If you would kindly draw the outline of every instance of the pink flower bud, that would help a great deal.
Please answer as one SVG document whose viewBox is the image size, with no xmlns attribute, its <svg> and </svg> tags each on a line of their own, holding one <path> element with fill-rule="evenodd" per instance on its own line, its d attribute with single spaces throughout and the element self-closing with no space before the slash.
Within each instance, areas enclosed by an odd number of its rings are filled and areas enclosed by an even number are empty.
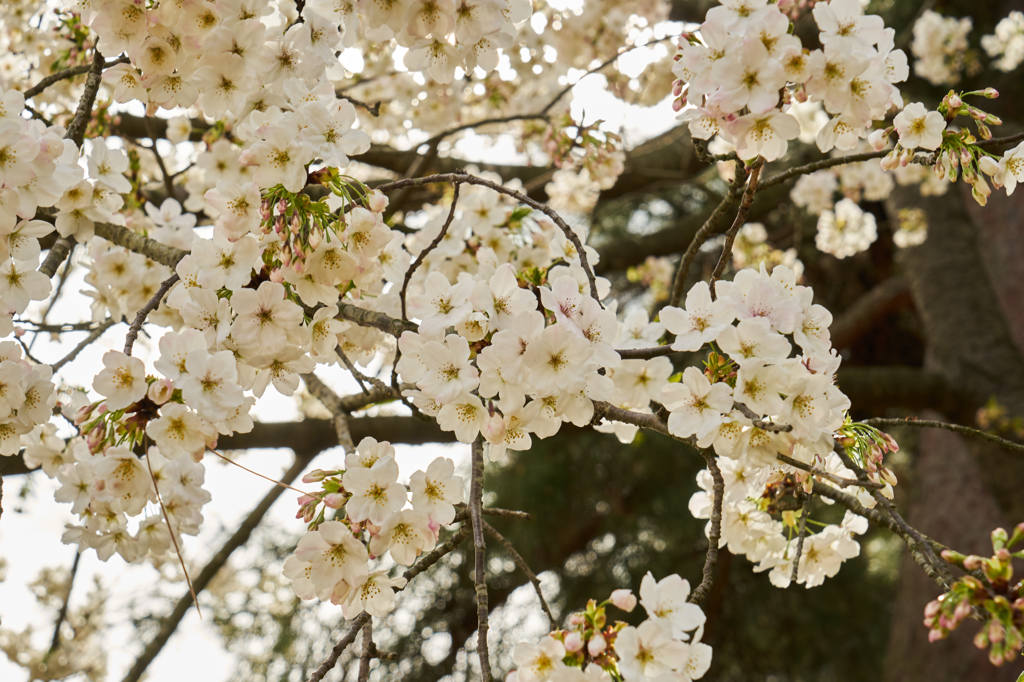
<svg viewBox="0 0 1024 682">
<path fill-rule="evenodd" d="M 999 164 L 993 157 L 983 156 L 978 160 L 978 166 L 981 171 L 989 176 L 993 176 L 999 172 Z"/>
<path fill-rule="evenodd" d="M 607 643 L 604 637 L 600 633 L 596 633 L 589 641 L 587 644 L 587 652 L 593 657 L 598 656 L 605 651 L 607 647 Z"/>
<path fill-rule="evenodd" d="M 339 509 L 345 504 L 345 496 L 341 493 L 329 493 L 324 498 L 324 504 L 328 507 L 334 509 Z"/>
<path fill-rule="evenodd" d="M 315 483 L 321 481 L 328 476 L 328 472 L 321 469 L 316 469 L 304 475 L 301 479 L 303 483 Z"/>
<path fill-rule="evenodd" d="M 568 624 L 572 627 L 577 627 L 581 626 L 585 624 L 585 617 L 583 613 L 577 612 L 570 615 L 568 619 Z"/>
<path fill-rule="evenodd" d="M 877 151 L 880 151 L 886 147 L 888 143 L 889 131 L 884 129 L 878 129 L 869 134 L 868 138 L 868 142 L 873 149 Z"/>
<path fill-rule="evenodd" d="M 616 589 L 611 594 L 608 600 L 618 608 L 628 613 L 634 609 L 637 603 L 637 599 L 630 589 Z"/>
<path fill-rule="evenodd" d="M 166 403 L 172 396 L 174 389 L 173 383 L 170 380 L 166 379 L 160 379 L 150 384 L 147 390 L 147 395 L 149 399 L 158 405 Z"/>
<path fill-rule="evenodd" d="M 91 452 L 95 453 L 99 451 L 101 448 L 104 436 L 104 430 L 101 428 L 96 428 L 89 432 L 86 437 L 86 442 Z"/>
<path fill-rule="evenodd" d="M 499 414 L 495 413 L 487 417 L 481 426 L 481 434 L 489 443 L 496 444 L 502 443 L 504 439 L 506 428 L 503 417 Z"/>
<path fill-rule="evenodd" d="M 377 213 L 382 213 L 386 208 L 388 204 L 388 197 L 378 190 L 374 190 L 368 195 L 367 202 L 370 210 Z"/>
<path fill-rule="evenodd" d="M 577 631 L 571 631 L 565 636 L 563 644 L 566 650 L 571 653 L 575 653 L 582 650 L 584 643 L 581 634 Z"/>
<path fill-rule="evenodd" d="M 89 419 L 96 406 L 92 404 L 87 404 L 77 410 L 74 416 L 74 421 L 75 425 L 81 425 Z"/>
</svg>

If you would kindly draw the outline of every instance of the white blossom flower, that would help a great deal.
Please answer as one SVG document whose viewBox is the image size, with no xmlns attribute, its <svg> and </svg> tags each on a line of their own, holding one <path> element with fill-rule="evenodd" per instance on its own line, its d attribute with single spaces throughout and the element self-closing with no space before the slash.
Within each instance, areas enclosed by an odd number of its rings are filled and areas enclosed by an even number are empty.
<svg viewBox="0 0 1024 682">
<path fill-rule="evenodd" d="M 913 149 L 920 148 L 930 150 L 938 149 L 942 142 L 942 134 L 945 129 L 945 119 L 938 111 L 927 111 L 921 102 L 915 102 L 908 105 L 894 118 L 893 122 L 899 137 L 899 144 L 906 149 Z"/>
<path fill-rule="evenodd" d="M 127 355 L 120 351 L 110 350 L 105 353 L 103 357 L 104 369 L 97 374 L 93 383 L 94 388 L 106 398 L 106 403 L 109 409 L 116 410 L 125 408 L 144 397 L 148 388 L 146 381 L 145 366 L 141 360 Z"/>
</svg>

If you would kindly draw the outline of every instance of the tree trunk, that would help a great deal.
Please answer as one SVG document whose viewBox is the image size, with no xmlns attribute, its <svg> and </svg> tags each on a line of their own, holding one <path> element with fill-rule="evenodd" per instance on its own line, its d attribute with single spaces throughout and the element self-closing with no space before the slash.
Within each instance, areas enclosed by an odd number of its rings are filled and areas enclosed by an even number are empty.
<svg viewBox="0 0 1024 682">
<path fill-rule="evenodd" d="M 926 369 L 941 374 L 951 382 L 981 396 L 994 396 L 1014 414 L 1024 414 L 1024 361 L 1014 337 L 1021 338 L 1024 322 L 1012 288 L 1021 286 L 1016 276 L 1008 276 L 1024 255 L 1020 240 L 1000 239 L 998 246 L 980 246 L 998 230 L 1005 231 L 1016 220 L 1005 207 L 995 220 L 991 212 L 974 224 L 969 196 L 959 186 L 944 197 L 921 200 L 915 190 L 898 190 L 888 204 L 891 217 L 900 207 L 920 206 L 925 210 L 930 230 L 927 242 L 903 253 L 902 264 L 924 326 L 927 343 Z M 990 554 L 989 532 L 995 527 L 1008 525 L 1020 517 L 1020 495 L 1013 495 L 1012 482 L 1021 480 L 1021 466 L 1005 453 L 943 431 L 927 430 L 921 434 L 919 445 L 912 458 L 907 515 L 909 523 L 960 551 Z M 1019 672 L 1019 664 L 995 668 L 971 641 L 978 624 L 969 620 L 948 640 L 930 644 L 922 622 L 924 605 L 941 591 L 905 556 L 893 617 L 885 670 L 887 680 L 910 682 L 1013 681 Z M 992 254 L 1000 257 L 990 264 Z"/>
</svg>

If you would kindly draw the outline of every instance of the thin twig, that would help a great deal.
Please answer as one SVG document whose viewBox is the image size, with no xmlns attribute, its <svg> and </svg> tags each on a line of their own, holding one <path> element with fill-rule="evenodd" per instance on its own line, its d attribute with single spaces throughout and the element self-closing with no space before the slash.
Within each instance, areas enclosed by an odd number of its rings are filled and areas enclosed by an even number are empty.
<svg viewBox="0 0 1024 682">
<path fill-rule="evenodd" d="M 540 602 L 541 606 L 549 621 L 549 628 L 552 632 L 557 629 L 557 622 L 543 594 L 540 582 L 538 577 L 525 560 L 508 539 L 487 522 L 483 521 L 484 530 L 500 543 L 520 570 L 526 575 Z"/>
<path fill-rule="evenodd" d="M 712 491 L 712 507 L 710 521 L 710 530 L 701 581 L 691 594 L 687 600 L 701 607 L 710 592 L 714 577 L 714 573 L 718 558 L 721 533 L 722 510 L 724 494 L 724 480 L 721 472 L 715 460 L 715 455 L 708 451 L 701 451 L 713 480 Z"/>
<path fill-rule="evenodd" d="M 735 402 L 734 407 L 745 416 L 752 420 L 753 425 L 761 430 L 773 433 L 784 433 L 791 432 L 793 428 L 792 425 L 784 424 L 777 424 L 764 420 L 762 416 L 741 402 Z"/>
<path fill-rule="evenodd" d="M 405 273 L 400 291 L 401 317 L 403 321 L 408 321 L 407 308 L 407 292 L 408 286 L 415 271 L 423 262 L 429 253 L 435 249 L 443 240 L 447 234 L 449 228 L 453 221 L 458 201 L 461 183 L 456 181 L 454 185 L 453 197 L 448 214 L 438 234 L 417 256 Z"/>
<path fill-rule="evenodd" d="M 545 114 L 566 94 L 570 91 L 581 81 L 586 77 L 602 70 L 606 67 L 618 60 L 621 56 L 635 50 L 674 39 L 676 36 L 669 35 L 649 41 L 641 45 L 634 45 L 625 49 L 589 70 L 573 82 L 568 84 L 553 97 L 540 111 L 541 114 Z"/>
<path fill-rule="evenodd" d="M 438 183 L 453 183 L 460 182 L 487 187 L 499 193 L 509 196 L 526 205 L 543 213 L 555 223 L 575 248 L 581 264 L 588 278 L 592 298 L 599 302 L 600 298 L 597 290 L 596 277 L 587 257 L 583 244 L 579 236 L 555 210 L 521 192 L 509 188 L 499 183 L 469 174 L 464 171 L 456 171 L 448 173 L 435 174 L 419 177 L 406 178 L 383 184 L 376 188 L 383 192 L 391 191 L 407 187 Z"/>
<path fill-rule="evenodd" d="M 202 618 L 201 611 L 198 602 L 198 597 L 186 565 L 184 557 L 177 536 L 176 531 L 171 522 L 170 516 L 162 500 L 162 496 L 159 490 L 157 480 L 152 468 L 151 458 L 148 455 L 145 457 L 148 470 L 154 487 L 154 491 L 172 543 L 184 575 L 187 585 L 198 615 Z"/>
<path fill-rule="evenodd" d="M 148 117 L 145 119 L 151 142 L 149 147 L 154 157 L 162 176 L 165 190 L 167 194 L 168 198 L 174 198 L 175 194 L 173 179 L 166 166 L 162 156 L 159 152 L 157 146 L 157 137 L 153 129 L 153 119 Z"/>
<path fill-rule="evenodd" d="M 754 163 L 750 171 L 740 204 L 732 224 L 726 233 L 725 243 L 719 260 L 712 273 L 709 283 L 711 297 L 715 296 L 715 283 L 724 271 L 726 264 L 731 257 L 732 249 L 736 235 L 744 223 L 753 201 L 758 188 L 759 178 L 765 163 L 760 159 Z"/>
<path fill-rule="evenodd" d="M 179 275 L 175 273 L 163 281 L 157 291 L 138 312 L 130 326 L 125 340 L 124 351 L 125 355 L 131 355 L 134 344 L 148 314 L 156 309 L 160 304 L 163 298 L 167 293 L 179 280 Z"/>
<path fill-rule="evenodd" d="M 817 171 L 842 165 L 881 158 L 891 151 L 886 149 L 881 151 L 864 152 L 842 156 L 822 159 L 785 170 L 772 176 L 761 183 L 761 188 L 765 189 L 788 181 L 794 178 Z"/>
<path fill-rule="evenodd" d="M 278 483 L 269 490 L 217 552 L 206 564 L 198 574 L 194 583 L 195 590 L 200 593 L 227 563 L 232 553 L 246 542 L 260 522 L 275 502 L 283 493 L 286 487 L 299 476 L 315 453 L 305 453 L 296 457 L 290 468 L 280 476 L 285 483 Z M 184 594 L 179 598 L 170 614 L 160 621 L 158 632 L 146 646 L 124 678 L 122 682 L 137 682 L 173 634 L 193 603 L 190 594 Z"/>
<path fill-rule="evenodd" d="M 912 554 L 919 552 L 934 574 L 928 572 L 924 564 L 919 563 L 930 577 L 938 576 L 947 589 L 954 579 L 953 575 L 947 562 L 939 558 L 932 542 L 916 529 L 909 525 L 898 512 L 893 503 L 876 489 L 868 489 L 870 493 L 878 505 L 892 521 L 894 531 L 906 542 Z M 845 466 L 855 472 L 858 479 L 864 481 L 870 480 L 866 473 L 847 453 L 845 448 L 837 445 L 834 450 Z"/>
<path fill-rule="evenodd" d="M 711 236 L 720 230 L 729 212 L 733 210 L 740 198 L 743 184 L 746 178 L 744 166 L 740 165 L 737 170 L 737 174 L 726 193 L 694 235 L 683 254 L 677 267 L 673 282 L 672 289 L 666 303 L 669 306 L 678 306 L 681 300 L 686 283 L 689 270 L 700 248 Z"/>
<path fill-rule="evenodd" d="M 1007 449 L 1024 452 L 1024 444 L 1006 439 L 989 432 L 959 424 L 939 421 L 935 420 L 919 419 L 915 417 L 907 417 L 905 418 L 875 418 L 863 420 L 863 423 L 877 427 L 910 426 L 922 428 L 936 428 L 943 429 L 973 438 L 986 441 Z"/>
<path fill-rule="evenodd" d="M 485 571 L 485 546 L 483 522 L 481 513 L 484 463 L 483 458 L 483 440 L 478 437 L 472 445 L 472 472 L 469 505 L 474 547 L 474 581 L 477 609 L 477 649 L 481 670 L 481 679 L 485 682 L 493 681 L 490 665 L 487 639 L 489 627 L 488 616 L 488 598 Z"/>
<path fill-rule="evenodd" d="M 837 476 L 828 472 L 806 464 L 800 461 L 780 453 L 776 456 L 778 460 L 789 465 L 825 479 L 843 488 L 854 486 L 868 488 L 881 489 L 885 487 L 884 484 L 868 480 L 864 481 Z"/>
<path fill-rule="evenodd" d="M 364 394 L 369 395 L 369 390 L 367 389 L 365 380 L 369 378 L 357 369 L 339 344 L 334 348 L 337 355 L 355 379 L 360 389 Z"/>
<path fill-rule="evenodd" d="M 502 124 L 526 120 L 548 120 L 548 112 L 557 104 L 560 99 L 568 93 L 587 76 L 595 74 L 616 61 L 619 57 L 629 52 L 673 39 L 670 35 L 639 45 L 634 45 L 627 48 L 587 71 L 574 81 L 567 84 L 554 95 L 542 108 L 535 113 L 514 114 L 494 117 L 488 117 L 457 125 L 437 133 L 426 140 L 418 146 L 428 145 L 428 153 L 417 158 L 404 175 L 408 176 L 417 172 L 436 155 L 439 144 L 445 139 L 460 132 L 492 124 Z"/>
<path fill-rule="evenodd" d="M 809 513 L 809 500 L 804 503 L 799 523 L 797 545 L 796 552 L 793 561 L 790 581 L 793 585 L 797 583 L 799 574 L 799 563 L 802 556 L 807 530 L 807 521 Z"/>
<path fill-rule="evenodd" d="M 876 508 L 867 508 L 854 496 L 840 491 L 816 479 L 813 483 L 813 493 L 832 500 L 853 512 L 889 529 L 904 541 L 912 558 L 929 578 L 933 580 L 943 589 L 948 590 L 951 582 L 947 566 L 941 560 L 933 559 L 936 549 L 940 551 L 945 547 L 933 540 L 922 538 L 920 541 L 907 531 L 905 522 L 901 525 L 891 515 Z"/>
<path fill-rule="evenodd" d="M 18 320 L 16 319 L 12 322 L 17 326 L 26 326 L 30 327 L 29 331 L 43 333 L 65 333 L 79 331 L 94 331 L 98 326 L 92 322 L 66 323 L 60 324 L 38 323 L 28 320 Z"/>
<path fill-rule="evenodd" d="M 92 331 L 67 354 L 52 365 L 52 371 L 55 373 L 66 364 L 74 359 L 83 350 L 99 338 L 103 333 L 117 322 L 110 317 L 98 326 L 92 329 Z"/>
<path fill-rule="evenodd" d="M 48 301 L 40 317 L 40 326 L 45 325 L 48 317 L 60 297 L 72 271 L 72 260 L 73 246 L 65 261 L 66 265 L 61 271 L 61 275 L 53 294 Z M 28 349 L 32 348 L 40 335 L 35 334 L 28 345 Z"/>
<path fill-rule="evenodd" d="M 60 609 L 58 613 L 49 649 L 44 657 L 44 661 L 57 650 L 60 644 L 60 630 L 67 616 L 72 591 L 74 582 L 79 566 L 82 551 L 78 550 L 75 554 L 68 578 L 68 586 Z"/>
<path fill-rule="evenodd" d="M 308 678 L 308 682 L 319 682 L 333 669 L 344 650 L 353 642 L 361 627 L 371 617 L 364 610 L 351 621 L 351 627 L 335 645 L 322 663 Z M 468 534 L 469 530 L 468 526 L 464 524 L 460 529 L 430 552 L 422 556 L 415 564 L 405 571 L 403 576 L 407 583 L 434 564 L 457 547 Z M 401 591 L 405 587 L 395 589 Z"/>
<path fill-rule="evenodd" d="M 370 621 L 371 616 L 367 612 L 363 611 L 352 620 L 349 628 L 344 635 L 335 645 L 328 656 L 314 672 L 309 677 L 308 682 L 320 682 L 328 672 L 333 669 L 344 650 L 354 641 L 358 633 L 365 623 Z"/>
<path fill-rule="evenodd" d="M 245 466 L 227 457 L 215 449 L 210 449 L 209 451 L 226 462 L 235 466 L 247 472 L 274 484 L 277 486 L 291 490 L 302 495 L 307 495 L 306 491 L 301 490 L 290 485 L 286 482 L 278 480 L 260 473 Z"/>
<path fill-rule="evenodd" d="M 378 101 L 371 105 L 363 101 L 343 93 L 335 91 L 336 96 L 349 102 L 356 106 L 365 110 L 373 117 L 378 117 L 382 105 L 382 101 Z"/>
</svg>

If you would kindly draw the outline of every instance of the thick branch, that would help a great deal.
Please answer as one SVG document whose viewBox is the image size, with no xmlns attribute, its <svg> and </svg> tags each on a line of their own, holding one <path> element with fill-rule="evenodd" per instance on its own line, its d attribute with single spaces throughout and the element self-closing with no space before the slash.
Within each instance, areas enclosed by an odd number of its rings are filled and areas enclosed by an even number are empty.
<svg viewBox="0 0 1024 682">
<path fill-rule="evenodd" d="M 218 447 L 222 450 L 241 450 L 251 448 L 289 448 L 303 452 L 325 450 L 337 444 L 336 434 L 331 419 L 307 419 L 294 422 L 257 422 L 249 433 L 239 433 L 219 439 Z M 365 416 L 349 418 L 350 433 L 356 442 L 369 435 L 396 443 L 421 444 L 436 442 L 442 443 L 455 442 L 454 434 L 440 429 L 435 422 L 408 416 Z M 31 472 L 20 456 L 0 457 L 0 476 L 20 475 Z"/>
<path fill-rule="evenodd" d="M 852 345 L 872 329 L 876 323 L 902 304 L 910 301 L 908 284 L 903 277 L 895 276 L 880 283 L 867 292 L 842 314 L 834 320 L 830 330 L 833 347 L 841 349 Z"/>
</svg>

